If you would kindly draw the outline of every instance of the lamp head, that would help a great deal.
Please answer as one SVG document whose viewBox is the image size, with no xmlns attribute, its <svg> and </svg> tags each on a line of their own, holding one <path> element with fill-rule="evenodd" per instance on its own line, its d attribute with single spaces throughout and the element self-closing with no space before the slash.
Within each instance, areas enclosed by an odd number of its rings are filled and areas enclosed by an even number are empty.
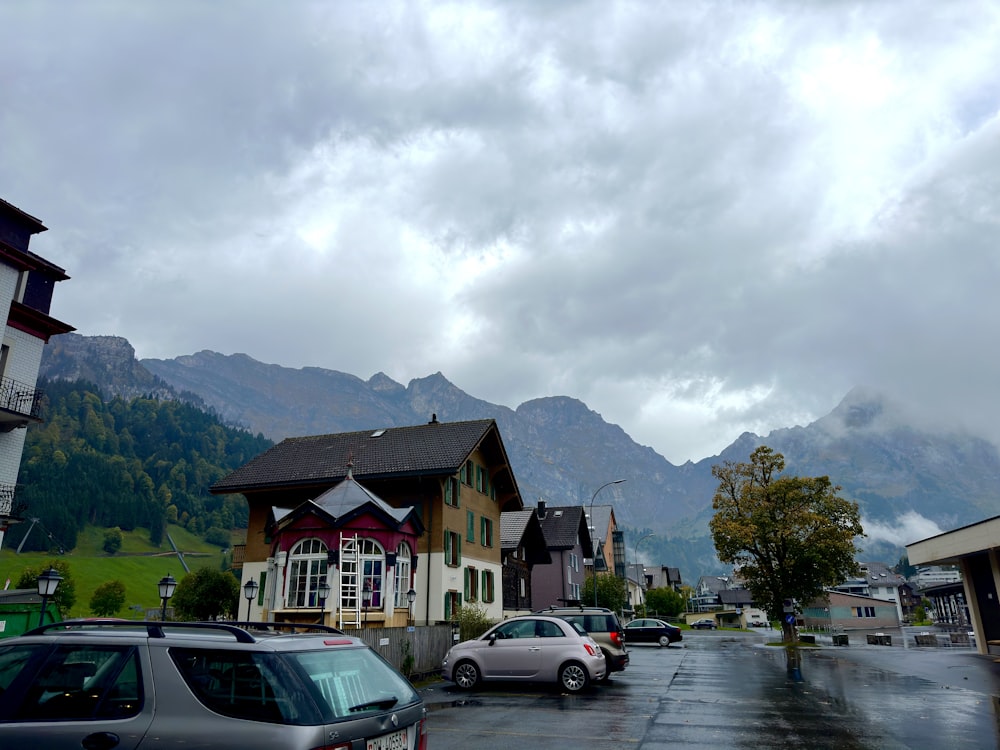
<svg viewBox="0 0 1000 750">
<path fill-rule="evenodd" d="M 172 597 L 175 591 L 178 582 L 169 574 L 160 579 L 158 585 L 159 595 L 161 599 L 168 599 Z"/>
<path fill-rule="evenodd" d="M 244 585 L 243 589 L 245 598 L 251 600 L 256 597 L 257 592 L 259 589 L 259 583 L 252 578 L 251 577 Z"/>
<path fill-rule="evenodd" d="M 59 584 L 64 579 L 55 568 L 50 568 L 38 576 L 37 583 L 39 595 L 45 597 L 53 596 Z"/>
</svg>

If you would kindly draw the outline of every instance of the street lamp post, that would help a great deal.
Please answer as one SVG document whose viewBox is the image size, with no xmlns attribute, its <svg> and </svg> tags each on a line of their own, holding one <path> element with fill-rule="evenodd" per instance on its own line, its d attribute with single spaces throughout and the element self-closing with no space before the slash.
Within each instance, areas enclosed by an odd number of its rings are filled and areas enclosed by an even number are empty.
<svg viewBox="0 0 1000 750">
<path fill-rule="evenodd" d="M 247 621 L 250 622 L 251 612 L 251 602 L 256 596 L 260 585 L 251 577 L 244 585 L 243 589 L 244 595 L 248 602 Z"/>
<path fill-rule="evenodd" d="M 331 591 L 331 587 L 324 576 L 317 588 L 317 593 L 320 609 L 320 625 L 324 624 L 326 601 Z"/>
<path fill-rule="evenodd" d="M 169 574 L 160 579 L 158 586 L 159 595 L 162 601 L 161 621 L 166 622 L 166 614 L 167 602 L 174 594 L 178 582 Z"/>
<path fill-rule="evenodd" d="M 593 525 L 596 535 L 597 529 L 593 514 L 594 502 L 601 490 L 608 486 L 625 482 L 625 479 L 616 479 L 601 485 L 593 494 L 590 504 L 590 525 Z M 597 579 L 597 571 L 596 567 L 597 551 L 595 546 L 594 553 L 593 577 L 594 595 L 594 602 L 595 608 L 598 604 Z"/>
<path fill-rule="evenodd" d="M 59 584 L 63 579 L 56 569 L 51 567 L 39 575 L 37 579 L 37 586 L 38 592 L 42 599 L 41 604 L 41 610 L 39 622 L 39 627 L 43 626 L 49 597 L 54 595 Z"/>
<path fill-rule="evenodd" d="M 412 624 L 412 608 L 415 601 L 417 595 L 415 590 L 411 587 L 408 591 L 406 595 L 408 604 L 408 626 Z"/>
<path fill-rule="evenodd" d="M 365 580 L 363 585 L 362 594 L 362 601 L 364 609 L 364 624 L 367 625 L 367 610 L 372 598 L 372 590 L 368 580 Z"/>
</svg>

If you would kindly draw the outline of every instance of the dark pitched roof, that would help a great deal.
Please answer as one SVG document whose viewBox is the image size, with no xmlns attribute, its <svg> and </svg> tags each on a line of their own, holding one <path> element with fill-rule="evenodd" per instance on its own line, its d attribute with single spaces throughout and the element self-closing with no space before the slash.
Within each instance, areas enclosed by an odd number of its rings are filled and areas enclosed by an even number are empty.
<svg viewBox="0 0 1000 750">
<path fill-rule="evenodd" d="M 545 507 L 544 512 L 544 517 L 540 517 L 541 526 L 544 534 L 547 546 L 550 550 L 571 549 L 579 542 L 582 546 L 583 557 L 593 557 L 593 547 L 590 535 L 588 531 L 586 515 L 582 506 L 565 506 L 563 507 Z"/>
<path fill-rule="evenodd" d="M 502 452 L 503 448 L 495 420 L 486 419 L 451 423 L 433 421 L 422 425 L 303 437 L 287 438 L 212 485 L 211 493 L 224 494 L 282 487 L 333 483 L 345 478 L 351 464 L 355 477 L 367 480 L 431 474 L 448 475 L 455 474 L 474 449 L 493 431 Z M 505 454 L 499 459 L 509 465 Z"/>
<path fill-rule="evenodd" d="M 745 589 L 727 589 L 718 592 L 719 599 L 722 604 L 735 606 L 750 605 L 754 602 L 751 592 Z"/>
<path fill-rule="evenodd" d="M 504 553 L 515 550 L 523 544 L 526 561 L 530 564 L 546 564 L 551 563 L 551 559 L 540 523 L 534 509 L 505 512 L 501 513 L 501 548 Z"/>
</svg>

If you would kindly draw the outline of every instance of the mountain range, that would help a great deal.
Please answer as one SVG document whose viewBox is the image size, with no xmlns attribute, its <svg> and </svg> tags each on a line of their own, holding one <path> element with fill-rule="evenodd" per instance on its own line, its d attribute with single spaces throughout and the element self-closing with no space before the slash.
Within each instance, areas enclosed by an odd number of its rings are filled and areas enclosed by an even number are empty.
<svg viewBox="0 0 1000 750">
<path fill-rule="evenodd" d="M 645 562 L 680 567 L 686 576 L 721 572 L 707 531 L 715 485 L 711 466 L 727 461 L 747 461 L 752 450 L 763 443 L 786 456 L 786 472 L 806 476 L 828 475 L 843 495 L 859 503 L 868 536 L 860 542 L 862 559 L 897 561 L 906 543 L 1000 513 L 1000 450 L 987 440 L 957 431 L 931 431 L 907 418 L 905 409 L 883 394 L 855 389 L 829 414 L 808 425 L 777 430 L 764 437 L 744 432 L 718 456 L 676 466 L 647 446 L 643 446 L 574 397 L 560 396 L 532 399 L 514 409 L 480 400 L 456 387 L 440 372 L 400 384 L 380 372 L 366 380 L 342 372 L 312 367 L 297 369 L 259 362 L 243 354 L 225 355 L 210 351 L 164 359 L 136 359 L 134 348 L 123 337 L 68 334 L 54 337 L 44 350 L 40 375 L 49 379 L 86 380 L 98 386 L 107 397 L 153 396 L 186 401 L 215 414 L 224 423 L 245 428 L 277 442 L 286 437 L 413 425 L 438 417 L 442 422 L 489 418 L 496 419 L 526 506 L 545 500 L 548 505 L 613 505 L 618 523 L 629 531 L 632 541 L 643 532 L 657 535 L 643 547 Z M 628 480 L 603 491 L 593 500 L 596 489 L 615 478 Z"/>
</svg>

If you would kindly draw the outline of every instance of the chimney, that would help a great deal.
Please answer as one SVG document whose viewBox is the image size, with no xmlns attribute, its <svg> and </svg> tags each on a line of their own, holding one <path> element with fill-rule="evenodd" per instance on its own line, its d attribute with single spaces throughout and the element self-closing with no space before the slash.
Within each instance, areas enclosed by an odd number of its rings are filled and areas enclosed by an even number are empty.
<svg viewBox="0 0 1000 750">
<path fill-rule="evenodd" d="M 546 515 L 546 500 L 539 498 L 538 503 L 538 507 L 537 514 L 540 519 L 544 519 Z"/>
<path fill-rule="evenodd" d="M 430 421 L 429 424 L 438 424 L 438 421 L 436 413 L 432 413 L 432 416 Z"/>
</svg>

